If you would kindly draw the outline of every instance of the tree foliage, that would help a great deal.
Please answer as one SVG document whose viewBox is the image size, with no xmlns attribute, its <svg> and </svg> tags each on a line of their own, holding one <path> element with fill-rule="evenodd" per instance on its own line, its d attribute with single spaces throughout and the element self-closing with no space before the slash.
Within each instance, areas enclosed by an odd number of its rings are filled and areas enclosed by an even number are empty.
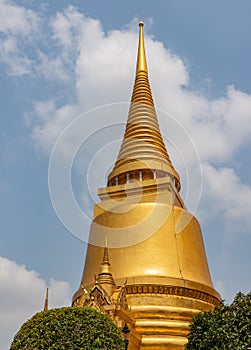
<svg viewBox="0 0 251 350">
<path fill-rule="evenodd" d="M 92 308 L 76 307 L 65 307 L 58 309 L 52 309 L 38 313 L 29 320 L 25 322 L 16 335 L 11 345 L 10 350 L 60 350 L 94 350 L 98 349 L 107 350 L 120 350 L 124 349 L 124 343 L 119 330 L 116 326 L 114 322 L 110 320 L 107 316 L 98 312 Z"/>
<path fill-rule="evenodd" d="M 198 314 L 194 318 L 190 328 L 190 333 L 188 336 L 188 343 L 186 346 L 186 350 L 251 350 L 251 291 L 249 294 L 245 295 L 239 292 L 231 305 L 224 305 L 223 303 L 212 311 Z"/>
</svg>

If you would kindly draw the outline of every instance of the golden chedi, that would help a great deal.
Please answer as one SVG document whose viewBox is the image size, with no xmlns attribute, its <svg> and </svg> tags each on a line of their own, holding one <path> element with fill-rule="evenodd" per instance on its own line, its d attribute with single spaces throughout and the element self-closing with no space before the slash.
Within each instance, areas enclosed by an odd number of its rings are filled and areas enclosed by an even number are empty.
<svg viewBox="0 0 251 350">
<path fill-rule="evenodd" d="M 108 178 L 107 187 L 98 190 L 101 202 L 95 205 L 84 270 L 80 287 L 73 297 L 73 305 L 86 305 L 86 295 L 98 285 L 104 295 L 109 296 L 110 304 L 119 291 L 123 290 L 125 311 L 121 313 L 117 312 L 115 320 L 120 320 L 120 326 L 127 322 L 137 341 L 129 342 L 129 349 L 151 350 L 170 349 L 184 349 L 192 317 L 199 312 L 211 310 L 219 301 L 219 295 L 213 287 L 206 257 L 200 225 L 195 217 L 187 211 L 179 194 L 180 186 L 180 179 L 169 158 L 160 131 L 150 87 L 144 46 L 143 23 L 139 23 L 140 28 L 136 75 L 125 133 L 116 163 Z M 104 251 L 106 245 L 105 251 L 109 256 L 109 270 Z M 100 283 L 102 276 L 104 285 Z M 99 273 L 98 278 L 94 277 Z"/>
</svg>

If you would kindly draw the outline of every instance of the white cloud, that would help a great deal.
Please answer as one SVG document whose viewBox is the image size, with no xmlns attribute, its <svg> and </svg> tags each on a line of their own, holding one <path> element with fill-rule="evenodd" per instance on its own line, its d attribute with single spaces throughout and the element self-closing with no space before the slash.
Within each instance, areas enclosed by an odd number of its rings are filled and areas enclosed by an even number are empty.
<svg viewBox="0 0 251 350">
<path fill-rule="evenodd" d="M 49 282 L 49 308 L 56 307 L 68 306 L 71 305 L 71 289 L 69 283 L 65 281 L 59 281 L 52 278 L 51 278 Z"/>
<path fill-rule="evenodd" d="M 53 39 L 59 42 L 64 48 L 68 49 L 78 45 L 79 36 L 81 35 L 83 25 L 85 17 L 82 13 L 78 12 L 76 8 L 70 5 L 69 7 L 62 12 L 57 12 L 57 14 L 53 17 L 51 21 L 51 25 L 53 29 Z"/>
<path fill-rule="evenodd" d="M 82 31 L 83 25 L 86 19 L 85 19 L 84 15 L 77 11 L 74 7 L 70 5 L 62 12 L 57 12 L 55 16 L 50 18 L 49 25 L 49 31 L 51 36 L 50 41 L 54 47 L 50 48 L 49 52 L 44 52 L 40 49 L 37 53 L 37 57 L 38 63 L 35 69 L 37 76 L 41 75 L 47 80 L 54 80 L 69 81 L 72 76 L 74 80 L 75 60 L 79 53 L 79 42 Z"/>
<path fill-rule="evenodd" d="M 15 75 L 20 76 L 22 75 L 31 73 L 32 61 L 27 57 L 21 53 L 18 47 L 18 39 L 15 37 L 10 35 L 4 40 L 0 41 L 0 46 L 1 50 L 0 57 L 2 61 L 9 65 L 9 69 L 10 75 Z"/>
<path fill-rule="evenodd" d="M 8 349 L 11 342 L 16 332 L 25 321 L 36 313 L 43 309 L 46 288 L 46 284 L 44 280 L 40 278 L 37 272 L 27 270 L 24 265 L 19 265 L 13 261 L 2 257 L 0 257 L 0 307 L 1 311 L 0 316 L 0 349 Z M 70 298 L 71 292 L 69 284 L 63 281 L 57 281 L 52 278 L 49 282 L 49 306 L 50 308 L 70 305 Z"/>
<path fill-rule="evenodd" d="M 190 132 L 197 146 L 203 161 L 204 160 L 212 162 L 218 161 L 223 162 L 231 159 L 242 145 L 249 141 L 250 141 L 251 129 L 251 116 L 250 112 L 251 104 L 251 96 L 235 89 L 234 87 L 230 86 L 228 88 L 226 97 L 211 101 L 207 101 L 203 112 L 203 109 L 200 114 L 196 113 L 195 117 L 200 118 L 191 121 Z"/>
<path fill-rule="evenodd" d="M 41 150 L 47 154 L 51 151 L 55 141 L 59 135 L 68 124 L 75 118 L 79 115 L 79 109 L 77 105 L 67 105 L 57 108 L 55 101 L 50 99 L 46 101 L 39 101 L 35 102 L 34 107 L 34 113 L 37 118 L 35 125 L 32 130 L 31 138 L 35 145 L 37 149 Z"/>
<path fill-rule="evenodd" d="M 5 0 L 1 0 L 0 5 L 1 22 L 0 23 L 0 32 L 6 33 L 27 35 L 31 33 L 34 29 L 38 27 L 39 19 L 38 15 L 34 11 L 25 8 L 21 6 L 14 5 L 12 1 Z"/>
<path fill-rule="evenodd" d="M 103 30 L 100 21 L 87 17 L 72 6 L 68 6 L 64 11 L 58 12 L 48 20 L 30 10 L 2 1 L 0 9 L 6 15 L 0 29 L 4 35 L 4 39 L 0 42 L 2 59 L 9 66 L 11 74 L 16 75 L 30 74 L 40 76 L 48 80 L 58 80 L 71 82 L 75 89 L 73 93 L 77 98 L 74 106 L 65 104 L 56 108 L 53 118 L 42 125 L 39 114 L 39 124 L 32 133 L 32 139 L 41 144 L 42 149 L 46 143 L 47 150 L 65 125 L 65 123 L 55 119 L 62 118 L 62 111 L 84 111 L 105 104 L 129 100 L 134 76 L 137 45 L 137 33 L 128 26 L 121 30 L 112 30 L 106 34 Z M 250 141 L 251 127 L 250 118 L 251 96 L 236 89 L 232 86 L 228 87 L 226 96 L 212 100 L 189 88 L 189 72 L 182 59 L 165 48 L 162 43 L 146 35 L 146 47 L 150 79 L 156 104 L 176 118 L 186 129 L 193 139 L 203 161 L 211 162 L 216 161 L 222 162 L 230 159 L 244 143 Z M 47 48 L 37 42 L 35 52 L 33 47 L 29 48 L 33 51 L 32 57 L 25 56 L 25 40 L 35 40 L 33 34 L 37 31 L 39 26 L 44 29 L 41 34 L 46 42 Z M 10 14 L 17 18 L 17 22 L 10 21 Z M 41 137 L 41 133 L 46 133 L 48 137 Z M 22 47 L 18 44 L 21 35 Z M 172 128 L 167 132 L 172 136 Z M 183 141 L 176 139 L 177 144 Z M 72 120 L 72 117 L 62 119 Z"/>
<path fill-rule="evenodd" d="M 23 47 L 26 43 L 31 41 L 35 34 L 39 33 L 38 29 L 40 20 L 38 14 L 31 10 L 14 4 L 10 1 L 2 0 L 0 3 L 0 16 L 1 20 L 0 25 L 0 58 L 9 68 L 9 74 L 20 76 L 26 74 L 31 74 L 33 70 L 33 62 L 23 51 Z"/>
<path fill-rule="evenodd" d="M 219 205 L 219 199 L 214 192 L 217 183 L 224 179 L 226 191 L 231 189 L 233 184 L 239 189 L 243 189 L 248 186 L 243 185 L 233 169 L 218 170 L 216 176 L 220 175 L 214 185 L 212 181 L 214 169 L 212 165 L 217 163 L 219 168 L 221 164 L 232 161 L 241 147 L 250 141 L 251 129 L 251 95 L 238 90 L 232 86 L 227 87 L 226 95 L 212 100 L 206 97 L 200 92 L 191 89 L 189 85 L 189 72 L 182 59 L 165 48 L 162 43 L 149 36 L 145 35 L 149 74 L 155 104 L 175 118 L 176 124 L 165 123 L 161 116 L 162 133 L 171 140 L 182 157 L 170 156 L 176 161 L 175 165 L 182 173 L 184 168 L 191 169 L 194 157 L 186 146 L 184 137 L 184 133 L 177 134 L 177 121 L 184 127 L 198 151 L 202 163 L 209 169 L 206 180 L 212 191 L 210 199 Z M 59 75 L 63 76 L 65 67 L 61 63 L 70 60 L 73 74 L 71 78 L 75 88 L 76 103 L 70 104 L 67 100 L 64 106 L 58 106 L 51 100 L 36 103 L 34 110 L 35 115 L 31 137 L 36 146 L 49 153 L 57 137 L 66 125 L 82 112 L 101 105 L 129 100 L 133 83 L 138 39 L 138 33 L 129 26 L 121 30 L 112 30 L 107 33 L 103 31 L 100 21 L 85 16 L 70 6 L 62 12 L 58 12 L 50 21 L 53 31 L 53 38 L 63 48 L 56 61 L 50 61 L 46 70 L 49 76 L 54 69 Z M 230 191 L 229 196 L 235 197 L 230 206 L 229 201 L 221 200 L 221 206 L 225 208 L 224 212 L 226 217 L 238 219 L 242 215 L 248 216 L 247 210 L 237 209 L 245 206 L 248 200 L 247 195 L 243 196 L 237 192 Z M 100 120 L 90 121 L 93 131 L 99 128 Z M 190 175 L 190 181 L 188 185 L 194 188 L 198 185 Z M 113 134 L 106 142 L 110 142 L 118 138 L 118 134 Z M 118 121 L 126 120 L 126 114 L 118 117 Z M 46 55 L 43 62 L 49 62 Z M 65 147 L 67 153 L 71 147 Z M 105 155 L 102 160 L 106 162 Z M 198 170 L 198 181 L 200 175 Z"/>
<path fill-rule="evenodd" d="M 78 100 L 82 108 L 87 109 L 97 107 L 104 104 L 128 101 L 130 97 L 132 82 L 134 78 L 134 69 L 136 56 L 137 40 L 137 34 L 130 31 L 119 31 L 117 30 L 111 31 L 107 34 L 104 33 L 99 22 L 94 20 L 88 22 L 84 27 L 83 35 L 80 44 L 80 53 L 76 65 L 76 76 L 77 80 L 76 84 L 77 90 Z"/>
<path fill-rule="evenodd" d="M 247 228 L 251 226 L 251 218 L 250 214 L 251 202 L 251 188 L 248 184 L 243 184 L 238 176 L 232 168 L 227 168 L 223 167 L 217 169 L 208 164 L 203 167 L 203 171 L 205 180 L 205 195 L 207 199 L 211 201 L 211 205 L 210 216 L 213 212 L 216 215 L 224 215 L 226 222 L 230 224 L 229 228 L 235 229 L 237 226 L 232 226 L 234 222 L 238 224 L 238 234 L 245 232 Z"/>
<path fill-rule="evenodd" d="M 42 76 L 47 80 L 59 80 L 65 81 L 69 80 L 69 73 L 65 66 L 65 64 L 64 60 L 60 57 L 51 57 L 40 51 L 38 51 L 38 55 L 39 63 L 40 64 L 36 65 L 35 70 L 37 74 Z"/>
<path fill-rule="evenodd" d="M 0 15 L 1 19 L 0 28 L 0 59 L 8 68 L 9 75 L 16 76 L 30 75 L 34 77 L 42 77 L 48 80 L 55 80 L 68 81 L 73 68 L 72 63 L 78 53 L 78 43 L 82 30 L 82 23 L 84 16 L 77 11 L 73 6 L 69 6 L 64 13 L 58 13 L 48 21 L 48 18 L 42 16 L 42 13 L 36 13 L 36 12 L 8 1 L 2 0 L 0 3 Z"/>
<path fill-rule="evenodd" d="M 159 42 L 150 37 L 146 37 L 146 44 L 150 79 L 156 104 L 179 120 L 191 136 L 203 161 L 225 161 L 231 159 L 242 144 L 250 140 L 251 128 L 251 116 L 249 112 L 251 108 L 251 96 L 235 89 L 231 85 L 227 91 L 227 96 L 213 100 L 209 100 L 200 93 L 189 89 L 189 73 L 184 63 L 180 58 L 169 51 Z M 66 48 L 69 56 L 72 49 L 70 45 L 74 31 L 75 17 L 81 31 L 81 35 L 75 37 L 78 41 L 74 48 L 78 47 L 79 51 L 76 61 L 72 62 L 75 66 L 73 80 L 76 88 L 75 92 L 77 97 L 77 110 L 84 111 L 104 104 L 129 101 L 134 75 L 137 45 L 137 34 L 130 30 L 113 30 L 105 34 L 99 21 L 84 17 L 70 6 L 63 14 L 58 13 L 52 24 L 55 28 L 55 37 Z M 47 75 L 51 76 L 50 70 L 58 71 L 59 76 L 63 76 L 64 71 L 59 57 L 56 61 L 49 61 Z M 64 39 L 60 35 L 60 29 L 67 33 Z M 176 140 L 176 144 L 181 143 L 183 140 Z M 51 123 L 55 125 L 55 117 Z M 172 134 L 171 128 L 167 133 Z M 45 55 L 44 60 L 48 60 Z"/>
</svg>

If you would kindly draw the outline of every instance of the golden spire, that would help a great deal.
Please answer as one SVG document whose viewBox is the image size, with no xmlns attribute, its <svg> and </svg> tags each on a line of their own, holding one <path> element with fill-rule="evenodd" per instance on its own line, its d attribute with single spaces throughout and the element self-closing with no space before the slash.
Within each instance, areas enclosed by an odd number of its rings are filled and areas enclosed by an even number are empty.
<svg viewBox="0 0 251 350">
<path fill-rule="evenodd" d="M 141 71 L 143 71 L 147 73 L 147 67 L 145 51 L 144 42 L 144 37 L 143 28 L 144 24 L 145 23 L 141 22 L 139 24 L 140 29 L 139 36 L 138 55 L 137 59 L 137 63 L 136 74 L 140 72 Z"/>
<path fill-rule="evenodd" d="M 47 311 L 48 309 L 48 288 L 46 288 L 46 295 L 45 300 L 44 307 L 43 311 Z"/>
<path fill-rule="evenodd" d="M 116 288 L 116 287 L 111 271 L 109 259 L 108 254 L 108 248 L 107 245 L 104 249 L 104 252 L 102 261 L 100 266 L 100 270 L 96 280 L 96 283 L 102 286 L 107 292 L 110 296 L 111 296 L 114 291 Z"/>
<path fill-rule="evenodd" d="M 177 190 L 180 190 L 180 183 L 179 176 L 173 167 L 165 147 L 160 131 L 149 82 L 144 44 L 143 22 L 139 22 L 139 37 L 138 52 L 136 68 L 136 76 L 134 85 L 125 133 L 117 160 L 112 171 L 108 177 L 108 186 L 112 186 L 129 182 L 134 179 L 142 181 L 154 178 L 169 176 L 174 180 Z"/>
</svg>

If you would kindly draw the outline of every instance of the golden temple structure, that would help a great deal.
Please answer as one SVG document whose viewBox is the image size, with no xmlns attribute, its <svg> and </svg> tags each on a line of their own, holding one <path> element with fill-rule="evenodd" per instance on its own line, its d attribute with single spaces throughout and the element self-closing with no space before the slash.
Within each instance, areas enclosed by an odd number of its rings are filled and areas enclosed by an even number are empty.
<svg viewBox="0 0 251 350">
<path fill-rule="evenodd" d="M 107 187 L 97 190 L 101 201 L 95 207 L 84 269 L 80 287 L 73 297 L 73 305 L 91 305 L 102 312 L 106 312 L 117 324 L 121 329 L 126 322 L 130 330 L 129 350 L 159 350 L 166 349 L 179 350 L 184 349 L 192 317 L 199 312 L 211 310 L 218 304 L 220 297 L 213 287 L 207 262 L 200 225 L 195 217 L 187 211 L 179 194 L 180 188 L 180 179 L 171 162 L 161 135 L 150 87 L 144 44 L 143 24 L 141 21 L 140 27 L 136 74 L 125 133 L 115 165 L 108 177 Z"/>
</svg>

